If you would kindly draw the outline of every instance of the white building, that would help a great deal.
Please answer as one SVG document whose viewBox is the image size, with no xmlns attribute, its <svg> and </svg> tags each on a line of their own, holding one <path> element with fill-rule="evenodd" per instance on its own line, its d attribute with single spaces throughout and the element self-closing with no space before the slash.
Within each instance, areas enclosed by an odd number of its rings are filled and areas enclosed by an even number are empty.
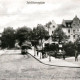
<svg viewBox="0 0 80 80">
<path fill-rule="evenodd" d="M 76 16 L 72 19 L 74 20 L 63 20 L 62 24 L 58 25 L 58 27 L 62 27 L 62 29 L 66 34 L 67 35 L 68 35 L 70 41 L 74 42 L 80 35 L 80 19 Z"/>
<path fill-rule="evenodd" d="M 47 23 L 47 25 L 45 25 L 45 29 L 48 31 L 50 36 L 53 34 L 54 30 L 58 27 L 56 23 L 55 23 L 53 19 L 52 21 Z M 43 46 L 45 46 L 46 43 L 53 43 L 51 36 L 49 39 L 43 42 Z M 50 26 L 47 26 L 48 25 Z"/>
<path fill-rule="evenodd" d="M 45 26 L 45 28 L 49 33 L 49 35 L 53 35 L 52 34 L 57 27 L 58 27 L 56 23 L 55 23 L 53 19 L 50 23 L 49 30 L 47 26 Z M 48 24 L 48 23 L 47 22 L 47 24 Z"/>
</svg>

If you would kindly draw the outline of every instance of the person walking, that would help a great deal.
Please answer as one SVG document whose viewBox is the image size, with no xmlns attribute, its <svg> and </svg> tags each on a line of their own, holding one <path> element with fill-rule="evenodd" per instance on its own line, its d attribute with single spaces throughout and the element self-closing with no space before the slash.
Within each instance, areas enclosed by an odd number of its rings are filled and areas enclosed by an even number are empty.
<svg viewBox="0 0 80 80">
<path fill-rule="evenodd" d="M 65 50 L 63 50 L 63 58 L 65 61 L 65 54 L 66 54 Z"/>
<path fill-rule="evenodd" d="M 54 53 L 55 51 L 55 59 L 57 56 L 57 52 L 59 52 L 55 50 Z"/>
<path fill-rule="evenodd" d="M 79 51 L 75 50 L 75 61 L 78 61 L 78 52 Z"/>
</svg>

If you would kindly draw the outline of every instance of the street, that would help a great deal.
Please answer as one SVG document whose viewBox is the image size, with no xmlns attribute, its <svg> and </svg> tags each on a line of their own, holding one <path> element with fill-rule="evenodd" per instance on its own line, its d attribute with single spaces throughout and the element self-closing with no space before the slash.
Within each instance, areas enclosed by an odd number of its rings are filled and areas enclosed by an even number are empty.
<svg viewBox="0 0 80 80">
<path fill-rule="evenodd" d="M 74 68 L 60 67 L 45 65 L 41 63 L 34 58 L 30 55 L 28 53 L 28 57 L 26 54 L 25 58 L 23 55 L 19 54 L 14 54 L 15 52 L 12 54 L 7 54 L 8 52 L 4 54 L 5 55 L 0 56 L 0 80 L 80 80 L 80 68 Z"/>
</svg>

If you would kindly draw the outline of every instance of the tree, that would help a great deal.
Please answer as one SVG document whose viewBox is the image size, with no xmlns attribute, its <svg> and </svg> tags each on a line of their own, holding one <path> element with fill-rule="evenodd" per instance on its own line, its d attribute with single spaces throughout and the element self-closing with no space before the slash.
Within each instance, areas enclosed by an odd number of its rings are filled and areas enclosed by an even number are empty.
<svg viewBox="0 0 80 80">
<path fill-rule="evenodd" d="M 36 28 L 33 28 L 33 32 L 32 35 L 33 33 L 32 38 L 33 39 L 39 41 L 40 39 L 42 43 L 42 40 L 46 38 L 48 35 L 49 37 L 49 34 L 47 30 L 45 30 L 44 26 L 40 24 L 38 24 Z"/>
<path fill-rule="evenodd" d="M 74 43 L 70 42 L 69 42 L 64 45 L 64 49 L 66 53 L 66 56 L 74 56 L 75 54 L 75 47 Z"/>
<path fill-rule="evenodd" d="M 52 37 L 53 41 L 57 40 L 57 41 L 61 42 L 62 41 L 66 41 L 64 40 L 68 39 L 68 37 L 63 31 L 61 27 L 59 27 L 55 29 L 53 34 Z"/>
<path fill-rule="evenodd" d="M 17 29 L 15 35 L 16 33 L 16 39 L 19 40 L 19 45 L 20 45 L 26 40 L 30 41 L 31 39 L 31 37 L 32 29 L 25 26 L 22 27 Z"/>
<path fill-rule="evenodd" d="M 42 50 L 43 48 L 43 41 L 42 43 L 43 39 L 45 39 L 48 35 L 49 37 L 49 35 L 48 31 L 46 31 L 43 25 L 39 24 L 38 24 L 36 28 L 33 28 L 32 36 L 32 40 L 35 42 L 34 47 L 34 49 L 37 45 L 42 46 Z M 39 43 L 39 41 L 40 41 L 40 42 Z M 35 52 L 35 51 L 34 50 L 34 52 Z"/>
<path fill-rule="evenodd" d="M 45 39 L 46 36 L 49 36 L 49 34 L 47 30 L 45 30 L 44 26 L 40 24 L 38 24 L 37 27 L 37 31 L 38 39 L 40 39 L 42 43 L 42 39 Z"/>
<path fill-rule="evenodd" d="M 78 38 L 77 39 L 74 43 L 75 45 L 75 49 L 79 50 L 77 51 L 80 52 L 80 37 Z"/>
<path fill-rule="evenodd" d="M 2 33 L 2 48 L 13 48 L 15 44 L 15 32 L 14 34 L 15 30 L 11 27 L 7 27 L 7 29 L 6 27 Z"/>
</svg>

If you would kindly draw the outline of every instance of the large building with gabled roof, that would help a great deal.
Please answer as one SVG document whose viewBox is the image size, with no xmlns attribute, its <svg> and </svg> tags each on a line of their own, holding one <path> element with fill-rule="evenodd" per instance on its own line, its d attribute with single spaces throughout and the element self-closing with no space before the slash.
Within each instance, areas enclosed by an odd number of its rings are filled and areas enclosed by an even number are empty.
<svg viewBox="0 0 80 80">
<path fill-rule="evenodd" d="M 58 26 L 58 27 L 62 27 L 63 31 L 67 34 L 65 35 L 68 35 L 70 41 L 74 42 L 80 35 L 80 19 L 76 16 L 72 19 L 74 20 L 63 20 L 61 25 L 60 23 Z"/>
</svg>

